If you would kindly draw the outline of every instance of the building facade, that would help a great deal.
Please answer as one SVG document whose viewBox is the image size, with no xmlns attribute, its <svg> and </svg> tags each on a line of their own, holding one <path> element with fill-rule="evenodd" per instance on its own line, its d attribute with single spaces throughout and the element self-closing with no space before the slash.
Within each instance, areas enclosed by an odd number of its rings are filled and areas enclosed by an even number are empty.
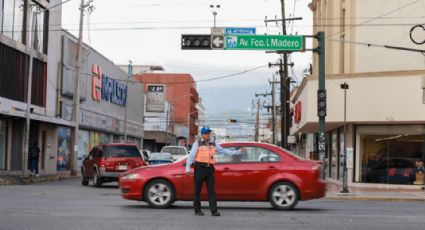
<svg viewBox="0 0 425 230">
<path fill-rule="evenodd" d="M 165 102 L 164 112 L 149 112 L 145 110 L 144 131 L 144 135 L 143 148 L 152 152 L 160 152 L 163 147 L 169 145 L 177 145 L 177 139 L 174 133 L 174 125 L 171 121 L 170 117 L 172 114 L 173 109 L 169 102 Z"/>
<path fill-rule="evenodd" d="M 37 143 L 41 150 L 39 166 L 41 174 L 49 174 L 55 172 L 57 159 L 56 132 L 56 126 L 70 127 L 72 124 L 57 117 L 55 108 L 56 102 L 57 78 L 52 73 L 59 67 L 48 64 L 54 56 L 52 49 L 53 42 L 60 38 L 60 32 L 61 10 L 60 6 L 49 9 L 50 6 L 56 5 L 62 1 L 56 0 L 47 1 L 43 0 L 2 0 L 0 4 L 0 114 L 0 175 L 20 175 L 29 168 L 28 156 L 25 150 L 25 131 L 27 114 L 30 119 L 29 144 Z M 29 63 L 32 62 L 33 70 L 30 74 Z M 30 113 L 26 113 L 29 99 Z M 32 53 L 34 60 L 29 60 Z M 29 80 L 31 75 L 31 85 Z"/>
<path fill-rule="evenodd" d="M 326 77 L 327 105 L 326 128 L 327 133 L 326 154 L 324 158 L 326 175 L 329 180 L 341 181 L 344 161 L 344 139 L 347 147 L 347 162 L 349 183 L 356 186 L 374 186 L 414 188 L 423 184 L 423 179 L 418 170 L 425 159 L 425 106 L 423 102 L 423 86 L 425 63 L 423 56 L 419 53 L 383 48 L 382 45 L 400 46 L 414 49 L 419 47 L 411 42 L 409 35 L 410 28 L 417 23 L 422 13 L 420 7 L 408 4 L 404 1 L 368 1 L 364 0 L 352 1 L 337 1 L 313 0 L 309 6 L 314 15 L 314 32 L 324 31 L 326 39 Z M 292 99 L 294 115 L 291 134 L 297 137 L 297 149 L 300 155 L 313 159 L 318 159 L 317 151 L 318 147 L 317 134 L 318 127 L 317 108 L 317 82 L 318 58 L 315 54 L 313 61 L 313 74 L 305 77 L 300 86 L 292 95 Z M 340 88 L 343 83 L 348 83 L 346 107 L 346 132 L 344 132 L 344 90 Z M 377 47 L 367 44 L 378 44 L 382 47 Z M 385 12 L 393 12 L 388 16 Z"/>
<path fill-rule="evenodd" d="M 127 116 L 127 142 L 136 143 L 139 147 L 143 147 L 144 127 L 143 129 L 144 109 L 144 100 L 143 85 L 139 82 L 129 78 L 128 74 L 117 65 L 89 46 L 84 44 L 82 47 L 82 56 L 80 86 L 80 116 L 78 140 L 77 170 L 81 167 L 83 156 L 88 154 L 91 148 L 100 143 L 117 142 L 124 142 L 125 128 L 125 116 Z M 63 120 L 72 121 L 75 74 L 75 51 L 78 39 L 67 32 L 63 31 L 61 42 L 61 48 L 57 47 L 61 52 L 60 58 L 61 73 L 58 77 L 60 86 L 57 102 L 58 108 L 58 113 Z M 71 137 L 71 130 L 66 127 L 58 127 L 59 145 L 65 145 Z M 58 155 L 67 155 L 71 147 L 68 143 L 66 150 L 59 149 Z M 69 170 L 69 162 L 64 162 L 64 168 L 58 166 L 58 170 Z"/>
<path fill-rule="evenodd" d="M 148 84 L 161 84 L 165 86 L 165 100 L 168 101 L 173 109 L 169 117 L 170 121 L 174 127 L 174 133 L 177 139 L 177 143 L 182 146 L 191 146 L 198 136 L 198 126 L 196 122 L 198 118 L 198 111 L 196 107 L 199 100 L 199 96 L 197 91 L 195 82 L 190 74 L 153 73 L 148 73 L 144 74 L 135 74 L 133 78 L 137 79 L 145 85 L 145 91 L 148 91 Z"/>
</svg>

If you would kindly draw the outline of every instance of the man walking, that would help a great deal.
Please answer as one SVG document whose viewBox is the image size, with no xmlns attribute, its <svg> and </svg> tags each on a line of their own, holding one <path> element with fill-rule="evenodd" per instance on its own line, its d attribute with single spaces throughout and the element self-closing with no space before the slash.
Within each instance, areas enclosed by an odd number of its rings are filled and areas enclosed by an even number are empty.
<svg viewBox="0 0 425 230">
<path fill-rule="evenodd" d="M 209 128 L 205 127 L 201 129 L 201 138 L 193 143 L 189 156 L 187 160 L 186 169 L 186 173 L 190 176 L 190 167 L 194 162 L 194 207 L 195 215 L 202 216 L 205 214 L 201 211 L 201 203 L 200 196 L 203 183 L 205 180 L 208 194 L 209 206 L 212 216 L 220 216 L 220 213 L 218 212 L 216 199 L 215 188 L 215 171 L 214 166 L 216 162 L 216 152 L 220 152 L 222 154 L 231 155 L 236 154 L 240 154 L 245 150 L 237 151 L 231 151 L 223 148 L 219 145 L 215 143 L 211 140 L 210 133 L 213 131 Z"/>
<path fill-rule="evenodd" d="M 32 147 L 31 147 L 29 151 L 30 155 L 30 159 L 31 165 L 30 163 L 31 169 L 31 175 L 32 177 L 35 173 L 35 176 L 39 177 L 38 167 L 39 159 L 40 149 L 37 144 L 38 143 L 34 142 Z"/>
</svg>

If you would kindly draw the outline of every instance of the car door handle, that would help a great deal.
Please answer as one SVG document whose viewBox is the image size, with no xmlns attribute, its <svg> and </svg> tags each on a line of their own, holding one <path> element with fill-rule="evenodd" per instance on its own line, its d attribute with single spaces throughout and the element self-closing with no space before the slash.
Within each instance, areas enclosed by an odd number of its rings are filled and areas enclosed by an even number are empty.
<svg viewBox="0 0 425 230">
<path fill-rule="evenodd" d="M 230 168 L 226 167 L 222 170 L 230 170 Z"/>
<path fill-rule="evenodd" d="M 276 167 L 274 166 L 270 166 L 267 168 L 272 169 L 276 169 Z"/>
</svg>

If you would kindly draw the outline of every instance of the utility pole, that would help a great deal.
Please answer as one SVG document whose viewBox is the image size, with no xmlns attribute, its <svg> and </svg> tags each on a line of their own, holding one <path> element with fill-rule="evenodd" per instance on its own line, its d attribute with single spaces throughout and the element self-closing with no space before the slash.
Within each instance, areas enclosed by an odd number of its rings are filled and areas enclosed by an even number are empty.
<svg viewBox="0 0 425 230">
<path fill-rule="evenodd" d="M 271 83 L 272 90 L 271 88 L 272 104 L 272 135 L 273 141 L 272 139 L 272 144 L 276 144 L 276 114 L 275 97 L 275 83 L 276 81 L 274 75 L 273 77 L 273 81 L 269 81 L 270 85 Z"/>
<path fill-rule="evenodd" d="M 127 127 L 128 119 L 127 115 L 128 111 L 127 112 L 128 102 L 128 98 L 129 94 L 128 91 L 129 86 L 129 82 L 132 77 L 133 68 L 132 67 L 132 62 L 130 59 L 128 67 L 128 77 L 126 82 L 126 86 L 127 94 L 125 108 L 125 114 L 124 131 L 124 142 L 127 143 Z"/>
<path fill-rule="evenodd" d="M 283 75 L 281 72 L 281 80 L 280 78 L 281 86 L 281 98 L 282 118 L 281 127 L 282 133 L 281 131 L 282 139 L 282 147 L 284 148 L 288 148 L 288 144 L 287 141 L 289 133 L 289 101 L 290 87 L 288 75 L 288 53 L 284 52 L 286 53 L 283 53 Z M 283 35 L 287 35 L 286 27 L 285 12 L 285 0 L 281 0 L 282 20 L 282 33 Z M 282 68 L 282 59 L 280 63 L 281 65 L 281 70 Z"/>
<path fill-rule="evenodd" d="M 34 50 L 33 52 L 34 47 L 34 43 L 35 19 L 40 10 L 37 8 L 32 16 L 33 20 L 28 20 L 31 16 L 31 8 L 38 6 L 29 3 L 27 22 L 33 22 L 30 28 L 29 48 L 30 55 L 29 62 L 28 80 L 27 93 L 27 97 L 26 120 L 25 130 L 24 151 L 24 155 L 22 159 L 22 166 L 23 176 L 27 176 L 28 172 L 29 149 L 30 143 L 29 144 L 30 134 L 30 117 L 31 111 L 32 89 L 33 68 Z"/>
<path fill-rule="evenodd" d="M 275 110 L 276 110 L 275 101 L 275 88 L 274 84 L 279 83 L 274 81 L 274 79 L 273 77 L 273 81 L 269 81 L 272 86 L 272 90 L 271 93 L 263 93 L 255 94 L 256 97 L 262 96 L 266 97 L 267 96 L 271 96 L 272 98 L 272 105 L 270 106 L 264 106 L 264 108 L 270 109 L 271 107 L 272 113 L 272 139 L 273 137 L 272 143 L 275 144 L 275 137 L 276 137 L 275 133 L 276 129 L 275 128 L 276 124 L 276 120 L 275 115 L 276 115 Z"/>
<path fill-rule="evenodd" d="M 259 124 L 260 108 L 260 98 L 258 98 L 257 103 L 257 113 L 256 118 L 255 133 L 255 142 L 258 142 L 259 140 Z"/>
<path fill-rule="evenodd" d="M 78 147 L 78 141 L 80 106 L 80 83 L 81 53 L 83 33 L 84 11 L 86 6 L 83 0 L 81 0 L 80 11 L 79 35 L 78 39 L 75 62 L 76 60 L 75 74 L 74 97 L 74 125 L 74 136 L 73 140 L 74 142 L 73 149 L 73 153 L 71 159 L 71 175 L 77 175 L 78 169 L 77 170 Z"/>
<path fill-rule="evenodd" d="M 289 134 L 289 128 L 290 124 L 289 113 L 290 107 L 289 109 L 290 91 L 290 81 L 288 75 L 288 53 L 290 53 L 286 51 L 284 52 L 278 51 L 275 53 L 282 53 L 282 58 L 278 65 L 280 68 L 279 72 L 280 76 L 280 83 L 281 89 L 280 93 L 281 105 L 281 146 L 286 149 L 288 146 L 287 142 L 287 138 Z M 267 20 L 267 16 L 265 22 L 265 23 L 272 22 L 276 22 L 282 21 L 282 35 L 287 35 L 286 24 L 287 21 L 302 20 L 302 17 L 290 18 L 285 18 L 285 4 L 284 0 L 281 0 L 281 9 L 282 19 Z"/>
</svg>

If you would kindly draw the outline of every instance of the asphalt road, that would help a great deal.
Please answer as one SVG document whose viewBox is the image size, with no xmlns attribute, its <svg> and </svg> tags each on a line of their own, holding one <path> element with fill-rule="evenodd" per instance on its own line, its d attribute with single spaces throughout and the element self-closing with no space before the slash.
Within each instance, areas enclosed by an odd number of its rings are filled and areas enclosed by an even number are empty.
<svg viewBox="0 0 425 230">
<path fill-rule="evenodd" d="M 380 229 L 384 230 L 393 229 L 425 229 L 425 202 L 391 202 L 319 200 L 300 202 L 294 211 L 277 211 L 272 209 L 268 203 L 236 202 L 218 202 L 222 217 L 211 217 L 205 206 L 206 216 L 194 216 L 190 202 L 176 202 L 172 208 L 160 210 L 150 208 L 143 202 L 128 201 L 121 198 L 117 185 L 112 185 L 98 189 L 91 186 L 85 187 L 81 186 L 79 180 L 74 179 L 33 185 L 17 186 L 0 186 L 0 230 L 31 230 L 35 229 L 86 230 L 94 230 L 171 229 L 176 230 L 203 229 L 256 229 L 315 229 Z"/>
</svg>

